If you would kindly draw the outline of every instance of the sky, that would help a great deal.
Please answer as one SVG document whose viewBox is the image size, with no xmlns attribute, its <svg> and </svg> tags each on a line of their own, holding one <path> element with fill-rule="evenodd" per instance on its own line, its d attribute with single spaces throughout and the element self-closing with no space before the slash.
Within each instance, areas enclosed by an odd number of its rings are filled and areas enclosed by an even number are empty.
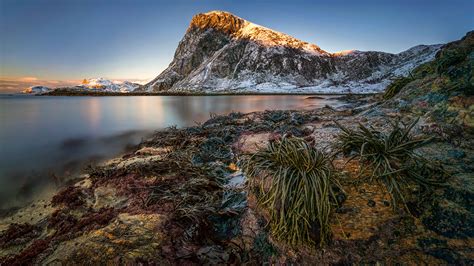
<svg viewBox="0 0 474 266">
<path fill-rule="evenodd" d="M 170 1 L 148 0 L 0 0 L 0 91 L 14 91 L 21 87 L 41 84 L 51 86 L 76 84 L 84 78 L 101 77 L 133 81 L 142 83 L 155 77 L 167 67 L 194 14 L 217 10 L 224 10 L 260 25 L 276 30 L 317 45 L 329 52 L 354 49 L 383 51 L 397 53 L 419 44 L 439 44 L 459 39 L 467 32 L 474 29 L 474 0 L 426 1 L 369 1 L 365 0 L 353 1 L 334 1 L 271 0 L 260 1 L 232 0 L 174 0 Z"/>
</svg>

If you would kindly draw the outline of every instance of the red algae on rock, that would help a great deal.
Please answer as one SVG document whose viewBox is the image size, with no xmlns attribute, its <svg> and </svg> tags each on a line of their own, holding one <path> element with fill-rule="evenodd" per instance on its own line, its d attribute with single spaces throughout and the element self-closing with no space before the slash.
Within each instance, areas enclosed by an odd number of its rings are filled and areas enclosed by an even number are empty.
<svg viewBox="0 0 474 266">
<path fill-rule="evenodd" d="M 58 193 L 52 198 L 51 202 L 53 206 L 57 206 L 63 204 L 70 208 L 78 208 L 84 205 L 85 202 L 84 197 L 84 190 L 74 186 L 69 186 Z"/>
<path fill-rule="evenodd" d="M 8 229 L 0 234 L 0 248 L 4 248 L 11 245 L 15 245 L 28 242 L 30 240 L 38 236 L 41 230 L 37 226 L 26 223 L 21 224 L 13 223 L 8 228 Z"/>
</svg>

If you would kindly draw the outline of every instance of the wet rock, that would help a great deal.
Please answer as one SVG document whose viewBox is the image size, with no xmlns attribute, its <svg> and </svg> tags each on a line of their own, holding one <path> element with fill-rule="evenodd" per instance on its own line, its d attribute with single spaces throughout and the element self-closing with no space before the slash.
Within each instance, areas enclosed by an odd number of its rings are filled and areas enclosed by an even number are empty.
<svg viewBox="0 0 474 266">
<path fill-rule="evenodd" d="M 201 263 L 203 263 L 207 265 L 220 265 L 225 264 L 229 261 L 230 257 L 229 253 L 223 250 L 224 249 L 220 246 L 207 246 L 209 247 L 204 247 L 198 250 L 197 252 L 197 256 Z"/>
<path fill-rule="evenodd" d="M 448 238 L 460 238 L 462 239 L 474 236 L 474 227 L 472 226 L 474 223 L 474 214 L 468 211 L 455 203 L 447 201 L 442 201 L 444 202 L 435 204 L 429 213 L 422 218 L 422 223 L 429 229 Z"/>
<path fill-rule="evenodd" d="M 243 188 L 245 184 L 246 178 L 244 174 L 240 171 L 236 171 L 236 172 L 228 176 L 228 181 L 226 185 L 226 187 L 231 188 Z"/>
<path fill-rule="evenodd" d="M 466 258 L 466 257 L 460 254 L 454 250 L 447 248 L 434 248 L 436 249 L 432 249 L 425 251 L 429 254 L 434 257 L 442 260 L 446 262 L 447 264 L 452 265 L 472 265 L 474 262 L 474 260 Z"/>
<path fill-rule="evenodd" d="M 110 171 L 115 172 L 121 169 L 125 169 L 128 167 L 133 166 L 135 167 L 146 166 L 153 162 L 161 160 L 163 157 L 163 155 L 150 155 L 152 156 L 140 157 L 142 156 L 137 156 L 124 159 L 120 158 L 113 159 L 108 161 L 104 163 L 103 167 L 108 167 Z"/>
<path fill-rule="evenodd" d="M 452 183 L 449 183 L 447 187 L 444 190 L 443 196 L 450 201 L 454 202 L 458 204 L 470 212 L 474 214 L 474 181 L 470 174 L 464 174 L 462 175 L 458 175 L 453 178 Z"/>
<path fill-rule="evenodd" d="M 448 152 L 448 156 L 449 156 L 455 159 L 461 159 L 465 157 L 466 157 L 466 153 L 464 151 L 460 150 L 449 150 Z"/>
<path fill-rule="evenodd" d="M 447 241 L 441 239 L 433 238 L 427 237 L 429 238 L 422 238 L 418 239 L 417 243 L 420 248 L 425 252 L 430 255 L 445 262 L 449 264 L 463 265 L 467 265 L 472 264 L 473 260 L 466 258 L 457 252 L 456 250 L 449 247 Z"/>
<path fill-rule="evenodd" d="M 157 148 L 153 147 L 144 147 L 135 152 L 135 154 L 140 155 L 164 155 L 165 153 L 170 151 L 171 149 L 167 147 L 161 147 Z"/>
<path fill-rule="evenodd" d="M 418 246 L 423 249 L 427 249 L 435 247 L 445 247 L 447 246 L 447 242 L 448 241 L 439 239 L 433 238 L 422 238 L 418 239 Z"/>
</svg>

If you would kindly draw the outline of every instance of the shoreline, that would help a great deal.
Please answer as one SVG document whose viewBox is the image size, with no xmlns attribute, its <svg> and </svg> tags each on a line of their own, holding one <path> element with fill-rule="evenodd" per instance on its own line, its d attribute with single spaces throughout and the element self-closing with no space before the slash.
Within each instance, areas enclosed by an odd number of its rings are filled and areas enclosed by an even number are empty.
<svg viewBox="0 0 474 266">
<path fill-rule="evenodd" d="M 124 93 L 102 92 L 85 92 L 87 93 L 79 92 L 68 92 L 66 93 L 49 93 L 34 95 L 35 96 L 97 96 L 101 97 L 112 96 L 255 96 L 308 96 L 352 96 L 350 95 L 359 96 L 368 96 L 382 94 L 380 93 L 329 93 L 325 94 L 321 93 L 260 93 L 256 92 L 234 93 L 183 93 L 177 92 L 155 93 Z"/>
</svg>

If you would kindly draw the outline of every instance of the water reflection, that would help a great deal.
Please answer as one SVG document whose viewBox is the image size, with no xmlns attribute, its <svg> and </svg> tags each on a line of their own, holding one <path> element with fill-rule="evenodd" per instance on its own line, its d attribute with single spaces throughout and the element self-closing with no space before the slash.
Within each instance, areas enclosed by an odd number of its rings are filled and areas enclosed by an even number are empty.
<svg viewBox="0 0 474 266">
<path fill-rule="evenodd" d="M 89 124 L 92 128 L 96 129 L 98 128 L 100 123 L 101 117 L 100 103 L 98 98 L 92 98 L 91 100 L 86 102 L 86 106 L 88 107 L 81 111 L 83 111 L 84 115 L 89 122 Z"/>
<path fill-rule="evenodd" d="M 202 96 L 182 97 L 176 96 L 110 97 L 46 97 L 0 96 L 0 149 L 0 208 L 16 199 L 24 198 L 42 184 L 51 182 L 51 175 L 61 176 L 73 174 L 90 161 L 94 162 L 115 156 L 123 152 L 126 147 L 137 144 L 152 131 L 174 125 L 181 126 L 190 126 L 198 122 L 202 122 L 209 118 L 209 113 L 224 114 L 234 111 L 249 112 L 276 109 L 308 109 L 330 105 L 340 105 L 338 101 L 325 98 L 321 99 L 307 99 L 307 96 Z"/>
</svg>

